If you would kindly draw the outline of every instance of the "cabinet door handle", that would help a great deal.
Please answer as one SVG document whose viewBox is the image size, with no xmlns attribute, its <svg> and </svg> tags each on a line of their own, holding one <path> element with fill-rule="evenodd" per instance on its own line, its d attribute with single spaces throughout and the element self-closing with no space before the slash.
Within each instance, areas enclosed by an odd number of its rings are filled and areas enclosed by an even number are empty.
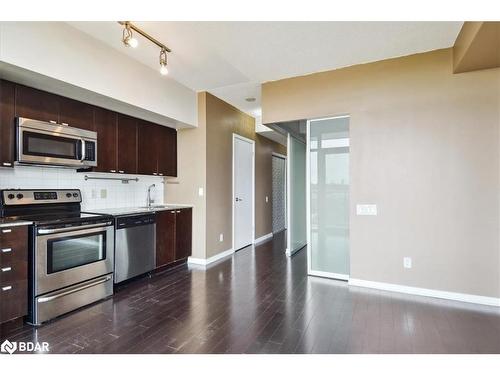
<svg viewBox="0 0 500 375">
<path fill-rule="evenodd" d="M 12 251 L 12 248 L 5 248 L 1 250 L 3 254 L 4 253 L 8 253 Z"/>
<path fill-rule="evenodd" d="M 48 122 L 52 124 L 57 124 L 57 121 L 51 120 Z"/>
<path fill-rule="evenodd" d="M 2 233 L 10 233 L 13 231 L 10 229 L 4 229 L 3 228 Z"/>
<path fill-rule="evenodd" d="M 119 170 L 118 172 L 123 174 L 125 172 L 123 170 Z"/>
<path fill-rule="evenodd" d="M 3 162 L 2 165 L 5 166 L 12 166 L 12 163 L 8 162 Z"/>
<path fill-rule="evenodd" d="M 4 286 L 6 287 L 2 287 L 2 291 L 7 291 L 12 289 L 12 286 Z"/>
<path fill-rule="evenodd" d="M 156 176 L 158 174 L 156 172 L 152 172 L 154 173 L 152 174 Z"/>
<path fill-rule="evenodd" d="M 176 213 L 175 209 L 174 211 L 171 211 L 171 214 L 175 214 Z"/>
<path fill-rule="evenodd" d="M 176 213 L 180 213 L 182 211 L 178 210 L 177 209 Z"/>
<path fill-rule="evenodd" d="M 115 173 L 117 171 L 113 169 L 109 171 L 112 173 Z"/>
<path fill-rule="evenodd" d="M 160 173 L 157 175 L 162 176 L 163 176 L 163 173 Z"/>
<path fill-rule="evenodd" d="M 4 272 L 8 272 L 12 270 L 12 268 L 10 267 L 4 267 L 6 268 L 2 268 L 1 271 Z"/>
<path fill-rule="evenodd" d="M 69 126 L 69 124 L 67 123 L 62 122 L 61 124 L 65 126 Z"/>
</svg>

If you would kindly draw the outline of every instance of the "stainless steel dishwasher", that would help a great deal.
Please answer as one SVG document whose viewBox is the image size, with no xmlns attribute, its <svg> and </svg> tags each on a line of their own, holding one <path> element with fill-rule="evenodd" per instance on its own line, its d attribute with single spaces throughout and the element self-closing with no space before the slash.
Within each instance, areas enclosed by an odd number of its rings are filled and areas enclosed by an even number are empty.
<svg viewBox="0 0 500 375">
<path fill-rule="evenodd" d="M 145 273 L 154 270 L 156 263 L 156 226 L 154 214 L 136 214 L 116 217 L 116 227 L 114 280 L 115 284 Z"/>
</svg>

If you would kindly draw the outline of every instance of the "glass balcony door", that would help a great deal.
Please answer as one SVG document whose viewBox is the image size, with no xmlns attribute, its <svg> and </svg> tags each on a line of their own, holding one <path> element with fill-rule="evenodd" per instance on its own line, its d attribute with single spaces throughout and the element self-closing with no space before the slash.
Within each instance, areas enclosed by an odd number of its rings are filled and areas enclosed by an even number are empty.
<svg viewBox="0 0 500 375">
<path fill-rule="evenodd" d="M 307 177 L 308 195 L 308 274 L 313 275 L 347 280 L 349 276 L 349 152 L 349 115 L 340 117 L 312 120 L 308 121 L 307 136 L 308 173 Z"/>
</svg>

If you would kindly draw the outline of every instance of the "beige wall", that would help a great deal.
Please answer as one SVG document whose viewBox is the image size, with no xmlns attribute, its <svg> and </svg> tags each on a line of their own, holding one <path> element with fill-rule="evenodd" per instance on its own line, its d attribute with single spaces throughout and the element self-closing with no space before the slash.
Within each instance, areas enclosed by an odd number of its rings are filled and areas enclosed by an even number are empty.
<svg viewBox="0 0 500 375">
<path fill-rule="evenodd" d="M 471 22 L 469 21 L 464 23 L 453 48 L 454 68 L 454 73 L 460 73 L 483 69 L 496 68 L 500 67 L 500 22 Z"/>
<path fill-rule="evenodd" d="M 256 182 L 255 199 L 255 209 L 256 237 L 272 232 L 272 214 L 271 159 L 273 151 L 284 153 L 284 147 L 255 134 L 255 119 L 211 94 L 205 93 L 206 101 L 207 159 L 207 221 L 206 240 L 207 258 L 232 248 L 232 134 L 235 133 L 256 141 L 255 148 L 256 155 L 255 162 L 255 178 Z M 224 238 L 223 242 L 219 242 L 219 236 L 222 232 Z M 269 202 L 265 202 L 265 195 L 269 196 Z"/>
<path fill-rule="evenodd" d="M 500 297 L 499 220 L 499 181 L 500 69 L 492 69 L 452 75 L 453 62 L 452 49 L 446 49 L 263 84 L 262 96 L 264 123 L 346 114 L 351 114 L 351 209 L 351 277 L 360 279 L 487 296 Z M 378 205 L 378 217 L 355 216 L 356 203 L 374 203 Z M 403 269 L 403 256 L 413 257 L 413 269 Z"/>
<path fill-rule="evenodd" d="M 178 157 L 178 178 L 172 179 L 167 178 L 165 188 L 165 202 L 170 203 L 193 204 L 193 257 L 205 259 L 206 255 L 205 243 L 206 229 L 206 195 L 199 196 L 198 189 L 202 188 L 205 193 L 206 189 L 206 114 L 205 95 L 198 94 L 198 128 L 194 129 L 183 129 L 178 131 L 177 141 Z"/>
</svg>

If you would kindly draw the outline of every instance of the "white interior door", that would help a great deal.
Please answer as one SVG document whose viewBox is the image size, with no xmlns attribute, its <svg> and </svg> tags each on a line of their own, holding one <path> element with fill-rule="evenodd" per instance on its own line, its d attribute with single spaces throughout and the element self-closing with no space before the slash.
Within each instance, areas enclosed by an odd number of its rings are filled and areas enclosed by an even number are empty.
<svg viewBox="0 0 500 375">
<path fill-rule="evenodd" d="M 237 135 L 233 135 L 233 247 L 235 251 L 253 243 L 254 235 L 254 141 Z"/>
</svg>

